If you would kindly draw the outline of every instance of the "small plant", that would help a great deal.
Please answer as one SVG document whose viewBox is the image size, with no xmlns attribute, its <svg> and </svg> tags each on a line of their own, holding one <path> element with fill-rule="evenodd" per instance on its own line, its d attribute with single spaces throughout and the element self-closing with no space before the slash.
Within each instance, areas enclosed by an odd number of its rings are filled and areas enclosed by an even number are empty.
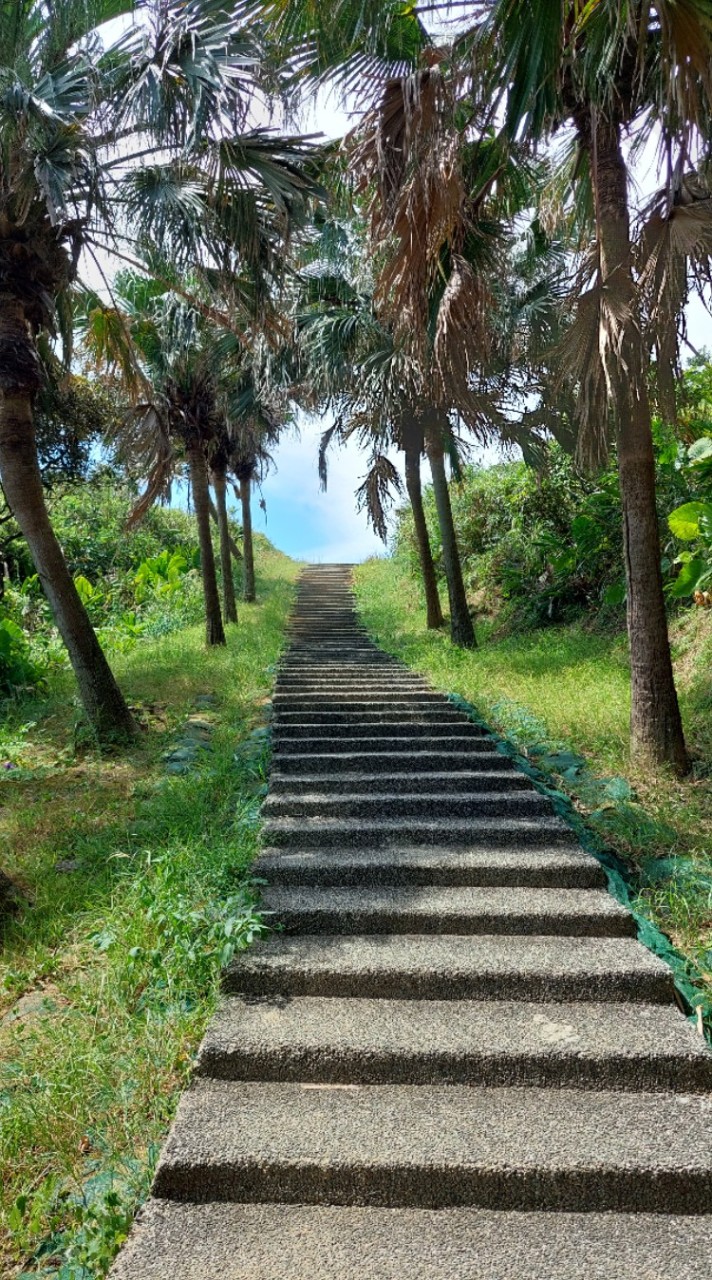
<svg viewBox="0 0 712 1280">
<path fill-rule="evenodd" d="M 0 695 L 14 695 L 41 687 L 44 680 L 44 671 L 38 662 L 33 659 L 29 644 L 21 627 L 10 618 L 0 618 Z"/>
<path fill-rule="evenodd" d="M 676 538 L 683 542 L 696 544 L 693 550 L 686 550 L 677 556 L 675 563 L 680 566 L 680 572 L 669 588 L 670 595 L 675 598 L 693 597 L 697 605 L 712 608 L 712 501 L 697 500 L 685 503 L 673 510 L 668 519 L 669 528 Z M 687 451 L 685 463 L 696 480 L 702 482 L 703 486 L 712 479 L 712 437 L 704 436 L 694 442 Z"/>
</svg>

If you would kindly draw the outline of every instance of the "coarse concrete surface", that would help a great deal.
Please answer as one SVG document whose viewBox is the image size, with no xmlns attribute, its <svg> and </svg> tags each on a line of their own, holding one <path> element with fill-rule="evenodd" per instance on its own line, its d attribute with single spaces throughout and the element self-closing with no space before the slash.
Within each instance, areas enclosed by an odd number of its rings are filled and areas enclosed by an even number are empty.
<svg viewBox="0 0 712 1280">
<path fill-rule="evenodd" d="M 227 967 L 222 982 L 226 992 L 265 995 L 335 995 L 406 998 L 564 1000 L 627 1000 L 646 1003 L 668 1003 L 673 997 L 671 969 L 632 938 L 582 938 L 431 935 L 307 935 L 271 938 L 258 943 Z"/>
<path fill-rule="evenodd" d="M 310 772 L 314 775 L 358 772 L 363 769 L 374 769 L 386 771 L 403 770 L 418 774 L 441 770 L 455 774 L 472 770 L 502 769 L 503 755 L 485 744 L 473 754 L 444 752 L 439 749 L 423 749 L 417 744 L 409 745 L 407 750 L 385 750 L 380 742 L 377 750 L 364 750 L 362 743 L 356 751 L 347 743 L 340 742 L 335 750 L 314 750 L 309 746 L 300 751 L 294 750 L 273 761 L 273 771 L 279 776 Z"/>
<path fill-rule="evenodd" d="M 226 1079 L 313 1081 L 347 1083 L 438 1083 L 565 1086 L 583 1088 L 692 1092 L 712 1089 L 712 1053 L 674 1005 L 622 1005 L 585 1002 L 566 1004 L 541 1003 L 348 999 L 309 997 L 258 999 L 224 997 L 202 1043 L 197 1069 L 200 1074 Z"/>
<path fill-rule="evenodd" d="M 571 1211 L 639 1211 L 705 1214 L 712 1203 L 712 1098 L 704 1095 L 474 1087 L 231 1082 L 197 1077 L 183 1097 L 156 1171 L 154 1194 L 163 1198 L 437 1207 L 464 1205 L 486 1208 Z"/>
<path fill-rule="evenodd" d="M 580 848 L 545 847 L 520 850 L 491 848 L 459 849 L 398 846 L 384 849 L 377 848 L 309 850 L 265 850 L 254 865 L 255 874 L 274 885 L 349 884 L 355 886 L 413 884 L 432 886 L 444 884 L 568 888 L 593 888 L 606 884 L 603 869 L 594 857 Z"/>
<path fill-rule="evenodd" d="M 380 841 L 385 844 L 411 843 L 467 845 L 487 842 L 514 846 L 547 841 L 553 843 L 572 844 L 576 841 L 571 828 L 558 817 L 539 814 L 530 817 L 493 814 L 487 817 L 442 818 L 346 818 L 336 819 L 313 817 L 267 819 L 263 829 L 265 842 L 277 845 L 299 844 L 320 847 L 372 845 Z"/>
<path fill-rule="evenodd" d="M 267 887 L 262 894 L 262 904 L 286 930 L 310 933 L 387 933 L 514 934 L 598 936 L 636 935 L 634 917 L 604 889 L 568 889 L 476 886 L 428 887 L 387 885 L 362 887 Z"/>
<path fill-rule="evenodd" d="M 112 1280 L 302 1280 L 454 1280 L 708 1280 L 712 1263 L 712 1219 L 641 1214 L 594 1214 L 511 1213 L 470 1210 L 375 1209 L 263 1204 L 174 1204 L 156 1199 L 149 1201 L 112 1272 Z"/>
<path fill-rule="evenodd" d="M 526 776 L 517 772 L 502 759 L 501 767 L 481 766 L 478 759 L 476 768 L 471 767 L 455 773 L 433 771 L 420 773 L 416 776 L 406 772 L 355 772 L 324 776 L 309 773 L 299 774 L 284 774 L 275 770 L 270 777 L 270 797 L 297 792 L 301 794 L 317 793 L 323 796 L 338 795 L 346 791 L 353 792 L 437 795 L 446 790 L 452 795 L 485 790 L 529 790 L 533 785 Z"/>
<path fill-rule="evenodd" d="M 431 794 L 419 795 L 413 786 L 407 790 L 385 794 L 350 791 L 345 786 L 340 794 L 321 794 L 314 790 L 303 792 L 297 789 L 270 796 L 263 808 L 265 819 L 282 816 L 289 817 L 345 818 L 362 817 L 424 817 L 439 820 L 453 816 L 464 817 L 550 815 L 552 811 L 551 801 L 532 788 L 488 789 L 443 795 Z"/>
</svg>

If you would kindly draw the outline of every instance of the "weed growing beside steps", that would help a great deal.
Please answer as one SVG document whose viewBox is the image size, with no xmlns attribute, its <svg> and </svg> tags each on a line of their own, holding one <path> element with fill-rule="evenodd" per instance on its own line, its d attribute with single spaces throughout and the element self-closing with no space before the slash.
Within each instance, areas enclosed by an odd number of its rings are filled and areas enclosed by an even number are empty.
<svg viewBox="0 0 712 1280">
<path fill-rule="evenodd" d="M 137 747 L 123 756 L 74 758 L 65 748 L 71 707 L 66 688 L 53 688 L 46 702 L 18 708 L 15 720 L 0 730 L 0 756 L 17 766 L 5 773 L 0 794 L 0 833 L 5 869 L 28 891 L 32 905 L 7 926 L 0 966 L 0 1147 L 4 1253 L 0 1252 L 0 1274 L 90 1280 L 104 1275 L 150 1182 L 152 1165 L 216 998 L 219 968 L 260 930 L 248 868 L 257 848 L 268 744 L 260 727 L 282 641 L 296 566 L 274 554 L 266 558 L 263 603 L 244 611 L 224 650 L 205 652 L 200 626 L 146 644 L 123 658 L 119 674 L 132 702 L 142 708 L 147 731 Z M 215 723 L 209 746 L 195 767 L 177 776 L 166 771 L 164 756 L 206 691 L 216 695 L 205 715 Z"/>
<path fill-rule="evenodd" d="M 638 769 L 628 753 L 629 683 L 625 638 L 586 631 L 580 624 L 550 627 L 491 640 L 485 628 L 477 629 L 481 648 L 473 652 L 455 649 L 443 632 L 427 632 L 417 584 L 397 560 L 374 560 L 360 567 L 356 575 L 357 594 L 364 622 L 382 647 L 428 677 L 436 688 L 459 695 L 475 705 L 484 719 L 555 780 L 553 784 L 568 793 L 600 837 L 628 861 L 638 888 L 637 906 L 692 960 L 700 976 L 700 1002 L 709 1020 L 712 1013 L 712 691 L 709 674 L 712 645 L 711 619 L 698 610 L 679 622 L 673 637 L 677 677 L 688 739 L 697 761 L 692 778 L 682 782 L 668 777 L 652 778 Z"/>
</svg>

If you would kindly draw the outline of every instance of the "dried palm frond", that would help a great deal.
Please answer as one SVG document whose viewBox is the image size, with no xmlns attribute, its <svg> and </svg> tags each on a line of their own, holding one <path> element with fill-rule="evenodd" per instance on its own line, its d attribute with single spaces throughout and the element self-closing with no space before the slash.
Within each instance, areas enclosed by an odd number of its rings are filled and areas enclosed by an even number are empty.
<svg viewBox="0 0 712 1280">
<path fill-rule="evenodd" d="M 475 273 L 467 261 L 458 255 L 453 255 L 450 275 L 438 309 L 433 346 L 433 358 L 442 388 L 447 388 L 449 401 L 465 407 L 472 401 L 473 381 L 481 367 L 481 362 L 489 358 L 492 344 L 490 321 L 495 304 L 492 294 L 485 281 Z M 476 352 L 477 364 L 472 358 L 472 352 Z"/>
<path fill-rule="evenodd" d="M 387 512 L 395 497 L 402 492 L 402 481 L 399 473 L 394 465 L 385 454 L 375 453 L 371 459 L 370 469 L 364 480 L 356 491 L 357 509 L 360 511 L 365 509 L 370 523 L 379 538 L 386 543 L 388 535 Z"/>
<path fill-rule="evenodd" d="M 691 287 L 704 297 L 712 277 L 712 196 L 706 185 L 694 174 L 689 174 L 679 185 L 672 205 L 667 191 L 659 192 L 648 208 L 638 241 L 639 285 L 647 314 L 651 340 L 656 348 L 658 387 L 661 412 L 668 421 L 674 422 L 676 418 L 675 383 L 680 371 L 679 348 L 685 309 Z"/>
<path fill-rule="evenodd" d="M 577 427 L 577 453 L 582 464 L 590 468 L 601 466 L 607 458 L 610 440 L 609 408 L 612 398 L 607 363 L 609 356 L 620 349 L 623 315 L 619 309 L 610 306 L 600 275 L 591 287 L 579 297 L 573 321 L 561 341 L 555 353 L 562 379 L 576 388 L 575 416 Z"/>
<path fill-rule="evenodd" d="M 147 477 L 146 488 L 132 508 L 127 521 L 127 528 L 132 529 L 142 520 L 146 513 L 155 502 L 169 495 L 176 464 L 176 453 L 166 416 L 159 405 L 155 403 L 138 404 L 132 412 L 121 441 L 121 452 L 134 468 L 138 467 Z"/>
</svg>

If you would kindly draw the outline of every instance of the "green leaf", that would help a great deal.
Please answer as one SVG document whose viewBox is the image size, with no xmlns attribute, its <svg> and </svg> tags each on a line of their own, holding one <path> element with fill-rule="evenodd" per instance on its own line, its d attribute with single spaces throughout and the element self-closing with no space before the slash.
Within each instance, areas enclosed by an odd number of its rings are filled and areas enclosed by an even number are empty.
<svg viewBox="0 0 712 1280">
<path fill-rule="evenodd" d="M 698 557 L 683 565 L 679 575 L 669 589 L 669 595 L 674 598 L 682 598 L 693 594 L 707 568 L 706 562 Z"/>
<path fill-rule="evenodd" d="M 81 601 L 85 605 L 91 601 L 95 594 L 95 589 L 89 580 L 81 574 L 74 578 L 74 583 Z"/>
<path fill-rule="evenodd" d="M 704 436 L 694 442 L 690 447 L 688 451 L 688 460 L 693 465 L 697 465 L 702 464 L 712 459 L 712 437 Z"/>
<path fill-rule="evenodd" d="M 692 502 L 683 505 L 672 512 L 668 518 L 668 523 L 672 533 L 683 541 L 690 541 L 700 536 L 703 524 L 712 527 L 712 504 L 701 502 Z"/>
<path fill-rule="evenodd" d="M 603 604 L 614 607 L 620 605 L 625 601 L 627 592 L 625 581 L 623 581 L 613 584 L 607 588 L 603 595 Z"/>
</svg>

